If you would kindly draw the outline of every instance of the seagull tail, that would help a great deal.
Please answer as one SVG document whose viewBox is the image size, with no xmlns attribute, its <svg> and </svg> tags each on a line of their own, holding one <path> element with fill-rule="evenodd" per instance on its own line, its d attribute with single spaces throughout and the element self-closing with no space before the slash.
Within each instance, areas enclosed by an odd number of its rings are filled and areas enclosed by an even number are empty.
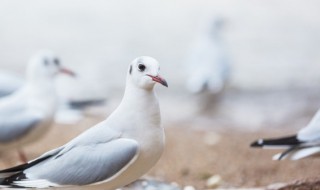
<svg viewBox="0 0 320 190">
<path fill-rule="evenodd" d="M 29 168 L 47 159 L 53 155 L 47 155 L 45 156 L 44 156 L 38 159 L 31 161 L 27 163 L 23 164 L 10 168 L 2 170 L 0 170 L 0 179 L 2 178 L 6 178 L 20 172 L 24 171 L 24 170 Z"/>
<path fill-rule="evenodd" d="M 14 174 L 6 178 L 0 178 L 0 188 L 24 188 L 24 189 L 27 187 L 20 186 L 15 184 L 15 181 L 17 181 L 26 179 L 26 177 L 24 173 L 23 172 L 19 172 L 19 173 Z"/>
<path fill-rule="evenodd" d="M 0 188 L 8 187 L 11 188 L 24 188 L 21 186 L 19 186 L 15 184 L 16 181 L 20 181 L 26 179 L 26 175 L 22 172 L 25 172 L 23 171 L 43 161 L 51 157 L 52 155 L 48 154 L 50 155 L 46 155 L 40 158 L 27 163 L 23 164 L 10 168 L 2 170 L 0 170 Z"/>
<path fill-rule="evenodd" d="M 291 136 L 285 137 L 273 139 L 260 139 L 251 143 L 250 147 L 263 148 L 282 148 L 295 146 L 299 145 L 304 142 L 298 140 L 296 135 Z"/>
<path fill-rule="evenodd" d="M 290 157 L 291 154 L 295 151 L 299 149 L 299 146 L 293 146 L 289 148 L 283 152 L 281 153 L 277 153 L 279 154 L 274 155 L 272 159 L 275 160 L 280 160 L 278 161 L 283 160 L 287 158 Z"/>
<path fill-rule="evenodd" d="M 42 187 L 37 184 L 33 186 L 33 184 L 26 185 L 23 183 L 18 183 L 20 182 L 24 182 L 27 178 L 26 174 L 23 172 L 27 169 L 30 168 L 55 156 L 60 152 L 62 151 L 64 147 L 63 146 L 52 150 L 33 160 L 27 163 L 23 164 L 10 168 L 2 170 L 0 170 L 0 189 L 5 187 L 8 188 L 27 188 L 38 187 Z M 52 183 L 48 184 L 52 186 Z"/>
</svg>

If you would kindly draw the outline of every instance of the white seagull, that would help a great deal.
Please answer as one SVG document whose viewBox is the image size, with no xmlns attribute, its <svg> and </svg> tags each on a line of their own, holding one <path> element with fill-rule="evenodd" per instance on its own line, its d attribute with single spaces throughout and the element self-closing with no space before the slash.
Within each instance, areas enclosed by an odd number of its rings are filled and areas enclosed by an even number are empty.
<svg viewBox="0 0 320 190">
<path fill-rule="evenodd" d="M 223 89 L 229 77 L 230 73 L 230 68 L 229 61 L 223 41 L 220 34 L 224 24 L 221 18 L 218 17 L 213 19 L 209 24 L 205 23 L 201 32 L 203 32 L 196 39 L 193 45 L 192 45 L 187 67 L 188 79 L 186 85 L 188 91 L 192 93 L 201 93 L 205 92 L 214 95 L 219 94 Z"/>
<path fill-rule="evenodd" d="M 95 84 L 86 79 L 84 74 L 83 76 L 77 75 L 77 77 L 69 78 L 59 78 L 55 82 L 55 91 L 58 97 L 59 101 L 55 116 L 55 122 L 62 124 L 75 124 L 81 120 L 84 116 L 85 109 L 90 108 L 96 106 L 100 106 L 104 104 L 107 99 L 101 95 L 103 90 L 99 88 L 101 84 Z M 26 83 L 26 80 L 22 77 L 14 73 L 7 71 L 0 71 L 0 98 L 7 96 L 17 91 Z M 36 56 L 42 56 L 43 54 L 47 54 L 50 52 L 46 50 Z"/>
<path fill-rule="evenodd" d="M 157 98 L 153 89 L 156 82 L 168 87 L 166 82 L 159 74 L 159 64 L 154 58 L 143 56 L 136 59 L 130 64 L 127 75 L 126 87 L 123 99 L 117 109 L 105 120 L 86 131 L 68 143 L 60 147 L 46 153 L 34 160 L 19 166 L 0 171 L 0 186 L 7 187 L 36 188 L 61 187 L 71 186 L 94 185 L 104 183 L 102 188 L 106 190 L 112 190 L 126 185 L 144 175 L 159 159 L 163 151 L 165 138 L 164 130 L 161 126 L 160 110 Z"/>
<path fill-rule="evenodd" d="M 279 148 L 286 149 L 284 152 L 274 155 L 273 160 L 280 160 L 287 159 L 296 160 L 320 153 L 320 109 L 306 127 L 301 129 L 297 134 L 285 137 L 276 138 L 272 139 L 260 139 L 252 143 L 250 147 L 267 148 Z"/>
<path fill-rule="evenodd" d="M 0 152 L 1 152 L 15 148 L 19 148 L 24 145 L 35 141 L 43 135 L 51 124 L 55 112 L 55 108 L 57 101 L 54 85 L 54 78 L 59 73 L 66 73 L 72 75 L 74 74 L 60 65 L 59 60 L 55 54 L 49 51 L 42 51 L 35 55 L 28 64 L 27 69 L 27 80 L 26 84 L 12 94 L 1 99 L 0 102 Z M 19 149 L 19 155 L 21 160 L 26 161 L 24 154 Z"/>
</svg>

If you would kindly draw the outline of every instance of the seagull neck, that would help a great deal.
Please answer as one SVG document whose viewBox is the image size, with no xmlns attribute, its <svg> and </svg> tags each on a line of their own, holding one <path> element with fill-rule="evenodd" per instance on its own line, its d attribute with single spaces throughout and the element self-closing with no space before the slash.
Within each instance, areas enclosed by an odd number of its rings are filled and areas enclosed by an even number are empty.
<svg viewBox="0 0 320 190">
<path fill-rule="evenodd" d="M 221 37 L 218 31 L 214 31 L 209 37 L 210 39 L 216 42 L 220 42 L 221 41 Z"/>
<path fill-rule="evenodd" d="M 155 98 L 155 94 L 153 88 L 149 89 L 139 88 L 133 85 L 127 85 L 125 91 L 123 99 L 123 101 L 127 101 L 132 102 L 132 101 L 137 102 L 141 102 L 144 98 L 146 101 L 150 101 L 150 100 Z"/>
<path fill-rule="evenodd" d="M 37 79 L 37 80 L 34 78 L 28 80 L 27 84 L 27 88 L 31 89 L 28 91 L 32 94 L 31 97 L 37 98 L 42 97 L 46 97 L 48 98 L 56 95 L 55 90 L 54 81 L 51 79 L 47 78 L 43 77 L 45 78 Z"/>
</svg>

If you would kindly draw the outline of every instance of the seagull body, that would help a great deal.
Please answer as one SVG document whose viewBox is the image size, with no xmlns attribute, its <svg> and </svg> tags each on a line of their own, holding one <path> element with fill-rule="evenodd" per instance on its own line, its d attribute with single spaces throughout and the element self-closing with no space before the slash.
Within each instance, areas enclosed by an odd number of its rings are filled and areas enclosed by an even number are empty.
<svg viewBox="0 0 320 190">
<path fill-rule="evenodd" d="M 160 111 L 158 101 L 153 89 L 156 82 L 160 83 L 167 86 L 167 82 L 159 76 L 159 65 L 157 61 L 150 57 L 143 56 L 136 59 L 130 64 L 128 71 L 125 93 L 121 102 L 117 109 L 105 120 L 89 129 L 68 143 L 56 149 L 49 151 L 38 158 L 26 164 L 5 170 L 0 171 L 0 186 L 19 187 L 31 187 L 40 188 L 91 185 L 103 184 L 103 189 L 112 190 L 126 185 L 142 176 L 159 160 L 164 148 L 164 130 L 161 126 L 161 122 Z"/>
<path fill-rule="evenodd" d="M 213 23 L 210 23 L 209 29 L 206 23 L 205 31 L 198 37 L 192 47 L 192 51 L 190 53 L 188 68 L 188 78 L 186 86 L 188 90 L 192 93 L 201 93 L 206 92 L 212 95 L 219 94 L 223 89 L 229 77 L 229 63 L 227 54 L 222 40 L 220 35 L 221 29 L 223 22 L 220 18 L 216 18 Z"/>
<path fill-rule="evenodd" d="M 279 148 L 286 149 L 284 152 L 277 154 L 272 158 L 275 160 L 280 160 L 287 159 L 296 160 L 304 158 L 315 154 L 320 153 L 320 109 L 306 127 L 301 129 L 297 134 L 289 136 L 272 139 L 260 139 L 256 141 L 251 144 L 252 147 L 267 148 Z"/>
<path fill-rule="evenodd" d="M 52 117 L 54 113 L 56 100 L 54 96 L 53 97 L 54 92 L 48 89 L 42 92 L 43 88 L 39 91 L 32 85 L 27 84 L 12 95 L 4 98 L 0 100 L 0 151 L 6 150 L 8 149 L 35 141 L 46 132 L 52 121 Z"/>
<path fill-rule="evenodd" d="M 60 124 L 76 124 L 84 117 L 84 113 L 86 109 L 91 108 L 95 106 L 100 106 L 104 104 L 106 100 L 106 96 L 102 96 L 102 91 L 98 82 L 94 81 L 89 77 L 87 77 L 88 73 L 83 73 L 80 77 L 78 74 L 76 78 L 64 77 L 57 78 L 55 81 L 55 90 L 54 94 L 58 97 L 58 107 L 57 105 L 54 121 Z M 14 93 L 17 93 L 20 89 L 29 83 L 23 78 L 19 76 L 14 73 L 6 71 L 0 71 L 0 99 Z M 85 71 L 87 72 L 89 68 L 85 68 Z M 48 52 L 43 54 L 48 54 Z"/>
<path fill-rule="evenodd" d="M 6 71 L 0 71 L 0 97 L 3 97 L 11 94 L 23 86 L 24 82 L 23 78 L 18 76 L 13 73 Z"/>
<path fill-rule="evenodd" d="M 12 94 L 1 99 L 0 102 L 0 152 L 14 148 L 18 148 L 28 143 L 35 141 L 45 133 L 51 125 L 53 116 L 55 112 L 56 101 L 56 97 L 53 78 L 60 72 L 70 72 L 59 65 L 58 60 L 52 52 L 47 51 L 43 51 L 34 56 L 29 62 L 27 70 L 27 80 L 26 84 Z"/>
</svg>

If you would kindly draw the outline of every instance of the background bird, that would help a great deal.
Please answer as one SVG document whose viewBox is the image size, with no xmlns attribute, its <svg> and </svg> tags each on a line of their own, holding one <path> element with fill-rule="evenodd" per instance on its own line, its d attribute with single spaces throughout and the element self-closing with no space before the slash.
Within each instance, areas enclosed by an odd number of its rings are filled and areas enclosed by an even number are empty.
<svg viewBox="0 0 320 190">
<path fill-rule="evenodd" d="M 159 76 L 159 63 L 153 58 L 144 56 L 136 59 L 130 64 L 127 75 L 126 88 L 122 101 L 116 110 L 105 120 L 86 131 L 68 143 L 44 154 L 38 158 L 23 165 L 0 171 L 0 185 L 11 187 L 32 187 L 39 188 L 90 185 L 104 183 L 103 189 L 112 190 L 125 185 L 137 179 L 147 172 L 159 159 L 164 149 L 164 131 L 161 125 L 160 109 L 153 89 L 156 82 L 168 87 L 167 82 Z"/>
<path fill-rule="evenodd" d="M 209 21 L 211 22 L 204 22 L 200 27 L 200 33 L 192 44 L 188 58 L 187 63 L 188 61 L 187 70 L 188 79 L 186 82 L 186 87 L 189 92 L 197 95 L 200 108 L 204 109 L 212 107 L 222 93 L 225 87 L 230 76 L 230 62 L 225 46 L 224 42 L 221 35 L 224 22 L 221 17 L 215 17 Z"/>
<path fill-rule="evenodd" d="M 252 143 L 250 147 L 267 148 L 279 148 L 286 149 L 284 152 L 277 154 L 272 158 L 275 160 L 279 160 L 286 159 L 296 160 L 300 159 L 316 154 L 320 152 L 320 109 L 307 126 L 299 131 L 297 134 L 289 136 L 271 139 L 260 139 Z"/>
<path fill-rule="evenodd" d="M 188 90 L 193 93 L 199 93 L 205 91 L 207 91 L 212 94 L 216 94 L 220 92 L 223 88 L 229 76 L 229 59 L 227 55 L 225 47 L 221 34 L 224 23 L 223 19 L 219 17 L 215 17 L 210 23 L 204 23 L 205 27 L 201 33 L 196 39 L 194 43 L 191 48 L 190 56 L 188 62 L 188 72 L 189 78 L 186 85 Z"/>
<path fill-rule="evenodd" d="M 55 82 L 56 93 L 59 99 L 58 103 L 58 107 L 54 119 L 56 123 L 63 124 L 75 124 L 79 122 L 84 116 L 84 112 L 89 108 L 97 106 L 101 106 L 105 104 L 106 98 L 105 94 L 102 93 L 102 89 L 97 80 L 93 81 L 88 77 L 88 73 L 77 73 L 77 77 L 62 77 L 58 78 Z M 6 71 L 0 71 L 0 98 L 7 96 L 19 90 L 26 82 L 24 78 L 12 72 Z"/>
<path fill-rule="evenodd" d="M 16 148 L 20 149 L 23 146 L 40 138 L 48 129 L 51 124 L 56 109 L 57 99 L 54 84 L 54 78 L 59 73 L 65 73 L 74 76 L 74 73 L 69 70 L 62 67 L 58 58 L 53 52 L 47 51 L 41 51 L 32 58 L 28 64 L 27 71 L 27 81 L 21 88 L 10 95 L 5 97 L 0 100 L 0 152 Z M 19 150 L 20 159 L 25 162 L 27 157 Z"/>
<path fill-rule="evenodd" d="M 15 74 L 11 72 L 7 71 L 0 71 L 0 97 L 3 97 L 9 95 L 13 93 L 24 85 L 24 80 L 22 77 Z"/>
<path fill-rule="evenodd" d="M 77 67 L 77 78 L 64 77 L 60 77 L 56 82 L 57 91 L 59 99 L 59 107 L 56 113 L 55 118 L 55 122 L 59 124 L 78 124 L 86 115 L 105 116 L 99 112 L 106 102 L 106 98 L 109 94 L 109 87 L 103 82 L 103 78 L 99 77 L 100 75 L 96 74 L 96 70 L 100 70 L 98 66 L 95 70 L 91 64 L 88 66 L 82 67 Z"/>
</svg>

